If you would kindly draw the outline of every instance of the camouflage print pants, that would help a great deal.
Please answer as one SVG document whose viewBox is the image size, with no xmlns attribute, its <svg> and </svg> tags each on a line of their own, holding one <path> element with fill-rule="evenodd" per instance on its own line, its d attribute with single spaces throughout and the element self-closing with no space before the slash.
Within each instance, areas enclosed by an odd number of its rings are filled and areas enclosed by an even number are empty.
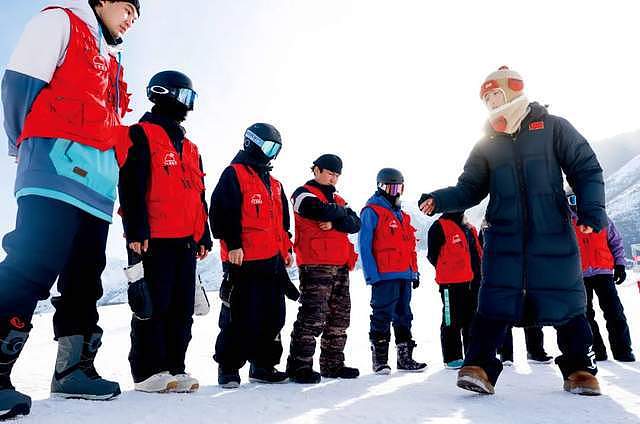
<svg viewBox="0 0 640 424">
<path fill-rule="evenodd" d="M 288 368 L 312 367 L 316 344 L 316 337 L 322 335 L 321 342 L 320 368 L 321 372 L 329 372 L 341 369 L 344 365 L 344 349 L 347 337 L 346 331 L 350 323 L 350 315 L 349 270 L 344 266 L 318 265 L 300 266 L 300 305 L 296 321 L 293 327 Z"/>
</svg>

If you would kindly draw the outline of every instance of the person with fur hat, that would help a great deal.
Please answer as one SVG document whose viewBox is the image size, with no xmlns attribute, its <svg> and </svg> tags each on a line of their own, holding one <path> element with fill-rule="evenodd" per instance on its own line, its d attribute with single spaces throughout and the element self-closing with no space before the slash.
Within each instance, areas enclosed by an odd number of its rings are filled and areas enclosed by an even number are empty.
<svg viewBox="0 0 640 424">
<path fill-rule="evenodd" d="M 105 249 L 116 196 L 119 167 L 124 161 L 129 146 L 122 134 L 127 131 L 120 123 L 128 111 L 129 99 L 118 47 L 127 32 L 139 17 L 140 7 L 138 0 L 87 0 L 60 2 L 44 9 L 28 23 L 12 55 L 2 80 L 2 97 L 5 129 L 8 137 L 8 153 L 17 160 L 15 191 L 18 207 L 15 230 L 5 236 L 3 243 L 7 256 L 0 266 L 0 410 L 0 420 L 29 414 L 32 400 L 15 389 L 10 380 L 11 371 L 27 340 L 36 303 L 49 297 L 51 288 L 56 281 L 59 294 L 51 302 L 56 310 L 53 320 L 55 339 L 58 343 L 58 354 L 51 384 L 51 393 L 53 397 L 109 400 L 121 394 L 118 383 L 101 378 L 93 364 L 103 337 L 96 302 L 102 295 L 101 275 L 106 265 Z"/>
<path fill-rule="evenodd" d="M 350 319 L 351 303 L 349 289 L 349 273 L 354 267 L 358 257 L 347 235 L 357 233 L 361 227 L 359 217 L 336 192 L 336 185 L 342 172 L 342 160 L 335 154 L 323 154 L 314 161 L 311 168 L 314 178 L 295 190 L 292 198 L 295 220 L 295 235 L 294 248 L 300 279 L 301 303 L 291 336 L 290 354 L 287 363 L 287 372 L 291 381 L 305 384 L 318 383 L 321 376 L 327 378 L 357 378 L 360 370 L 345 365 L 344 351 Z M 316 339 L 321 334 L 320 373 L 312 370 Z"/>
<path fill-rule="evenodd" d="M 282 148 L 281 134 L 274 126 L 266 123 L 256 123 L 247 128 L 244 134 L 243 148 L 223 172 L 211 196 L 210 220 L 213 236 L 220 241 L 220 254 L 225 276 L 220 292 L 223 303 L 219 320 L 220 332 L 217 338 L 214 358 L 218 364 L 218 382 L 224 388 L 237 388 L 240 383 L 239 369 L 249 360 L 250 364 L 249 377 L 251 381 L 266 383 L 282 383 L 287 381 L 287 374 L 274 368 L 280 361 L 283 350 L 280 333 L 285 321 L 285 294 L 294 300 L 300 295 L 291 282 L 285 267 L 292 265 L 291 244 L 289 232 L 290 220 L 287 198 L 281 183 L 271 175 L 272 161 L 276 159 Z"/>
<path fill-rule="evenodd" d="M 474 147 L 455 186 L 423 194 L 419 201 L 420 210 L 427 214 L 462 211 L 478 205 L 488 194 L 490 198 L 485 217 L 483 270 L 477 314 L 471 329 L 471 339 L 463 367 L 458 374 L 457 385 L 464 389 L 491 395 L 503 366 L 495 354 L 510 326 L 536 326 L 550 325 L 556 328 L 561 355 L 555 359 L 564 379 L 564 391 L 583 395 L 600 395 L 600 389 L 596 375 L 597 369 L 592 348 L 592 334 L 585 313 L 586 297 L 580 264 L 580 255 L 563 191 L 563 173 L 578 196 L 576 229 L 582 233 L 600 232 L 607 224 L 602 170 L 595 154 L 583 136 L 565 119 L 549 114 L 544 106 L 526 99 L 522 76 L 506 67 L 502 67 L 489 75 L 481 85 L 480 96 L 489 111 L 488 127 L 485 135 Z"/>
</svg>

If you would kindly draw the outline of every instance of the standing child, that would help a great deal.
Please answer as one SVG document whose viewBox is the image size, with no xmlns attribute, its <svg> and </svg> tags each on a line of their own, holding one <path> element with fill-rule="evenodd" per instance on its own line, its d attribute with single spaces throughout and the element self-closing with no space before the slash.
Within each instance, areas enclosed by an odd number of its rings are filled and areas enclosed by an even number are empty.
<svg viewBox="0 0 640 424">
<path fill-rule="evenodd" d="M 193 392 L 199 387 L 198 381 L 185 372 L 185 356 L 191 337 L 192 316 L 194 312 L 196 258 L 204 259 L 212 246 L 207 219 L 207 206 L 205 202 L 202 163 L 197 146 L 185 137 L 185 131 L 181 124 L 193 108 L 196 96 L 191 80 L 184 74 L 174 71 L 164 71 L 153 76 L 147 87 L 148 98 L 154 105 L 150 113 L 146 113 L 130 130 L 130 137 L 133 143 L 126 162 L 121 171 L 119 187 L 123 221 L 132 264 L 138 262 L 149 288 L 152 314 L 149 320 L 132 319 L 130 362 L 135 390 L 146 392 Z"/>
<path fill-rule="evenodd" d="M 361 228 L 359 236 L 359 245 L 366 282 L 372 286 L 370 338 L 372 349 L 373 371 L 378 374 L 389 374 L 391 370 L 388 364 L 388 351 L 390 339 L 390 325 L 393 324 L 397 350 L 397 370 L 419 372 L 424 371 L 427 364 L 414 361 L 412 354 L 416 345 L 412 338 L 411 330 L 412 314 L 410 306 L 411 290 L 419 286 L 419 276 L 417 264 L 415 229 L 410 225 L 410 216 L 401 210 L 400 197 L 404 188 L 404 178 L 400 171 L 390 168 L 383 168 L 377 175 L 377 191 L 368 201 L 361 213 Z"/>
<path fill-rule="evenodd" d="M 430 228 L 428 234 L 428 259 L 436 267 L 436 274 L 435 278 L 438 285 L 443 305 L 442 321 L 440 335 L 444 363 L 447 369 L 460 369 L 463 365 L 463 355 L 469 344 L 471 323 L 477 307 L 477 297 L 481 276 L 480 264 L 482 255 L 482 250 L 476 228 L 471 224 L 467 222 L 463 212 L 444 213 Z"/>
</svg>

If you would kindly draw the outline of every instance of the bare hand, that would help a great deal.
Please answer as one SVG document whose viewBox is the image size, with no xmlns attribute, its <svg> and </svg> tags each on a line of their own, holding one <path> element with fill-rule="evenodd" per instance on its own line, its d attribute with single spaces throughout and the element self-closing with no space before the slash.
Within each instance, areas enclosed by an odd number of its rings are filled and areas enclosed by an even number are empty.
<svg viewBox="0 0 640 424">
<path fill-rule="evenodd" d="M 319 222 L 318 225 L 320 229 L 324 231 L 328 231 L 332 229 L 333 228 L 332 223 L 333 222 L 327 221 L 325 222 Z"/>
<path fill-rule="evenodd" d="M 244 249 L 240 248 L 238 249 L 230 250 L 228 255 L 230 263 L 235 265 L 240 266 L 243 264 L 244 254 L 243 250 Z"/>
<path fill-rule="evenodd" d="M 206 248 L 205 246 L 201 245 L 199 247 L 198 253 L 197 251 L 196 256 L 198 260 L 202 260 L 206 258 L 207 257 L 209 252 Z"/>
<path fill-rule="evenodd" d="M 421 211 L 425 214 L 429 215 L 433 214 L 434 211 L 436 206 L 435 204 L 435 200 L 433 198 L 429 198 L 423 202 L 419 207 Z"/>
<path fill-rule="evenodd" d="M 148 249 L 148 240 L 144 240 L 144 242 L 130 242 L 129 245 L 129 249 L 136 253 L 140 255 L 144 252 L 146 253 Z"/>
<path fill-rule="evenodd" d="M 585 225 L 579 225 L 578 227 L 582 233 L 586 234 L 590 234 L 593 233 L 593 228 L 589 226 Z"/>
<path fill-rule="evenodd" d="M 289 268 L 293 265 L 293 258 L 291 254 L 289 253 L 288 253 L 286 258 L 284 259 L 286 267 Z"/>
</svg>

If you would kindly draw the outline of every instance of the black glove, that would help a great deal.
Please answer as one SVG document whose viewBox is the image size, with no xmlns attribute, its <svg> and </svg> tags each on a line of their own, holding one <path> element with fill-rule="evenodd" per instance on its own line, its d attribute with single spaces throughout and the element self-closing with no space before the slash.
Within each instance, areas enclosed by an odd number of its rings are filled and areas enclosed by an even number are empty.
<svg viewBox="0 0 640 424">
<path fill-rule="evenodd" d="M 284 289 L 286 297 L 293 301 L 297 301 L 300 297 L 300 293 L 296 286 L 289 280 L 288 280 L 286 284 Z"/>
<path fill-rule="evenodd" d="M 127 293 L 128 295 L 128 303 L 134 315 L 134 317 L 140 320 L 149 320 L 152 316 L 152 302 L 150 293 L 147 282 L 144 278 L 144 269 L 141 261 L 124 269 L 125 273 L 129 281 Z"/>
<path fill-rule="evenodd" d="M 615 265 L 614 272 L 614 282 L 617 286 L 618 285 L 622 284 L 626 279 L 626 270 L 624 265 Z"/>
<path fill-rule="evenodd" d="M 231 294 L 233 286 L 229 271 L 225 271 L 223 275 L 223 279 L 219 291 L 219 296 L 225 306 L 229 308 L 231 304 Z"/>
<path fill-rule="evenodd" d="M 423 193 L 420 198 L 418 202 L 418 206 L 419 206 L 427 200 L 433 196 L 428 195 L 430 194 Z"/>
<path fill-rule="evenodd" d="M 412 281 L 412 285 L 413 289 L 417 289 L 420 285 L 420 279 L 421 278 L 417 277 Z"/>
</svg>

